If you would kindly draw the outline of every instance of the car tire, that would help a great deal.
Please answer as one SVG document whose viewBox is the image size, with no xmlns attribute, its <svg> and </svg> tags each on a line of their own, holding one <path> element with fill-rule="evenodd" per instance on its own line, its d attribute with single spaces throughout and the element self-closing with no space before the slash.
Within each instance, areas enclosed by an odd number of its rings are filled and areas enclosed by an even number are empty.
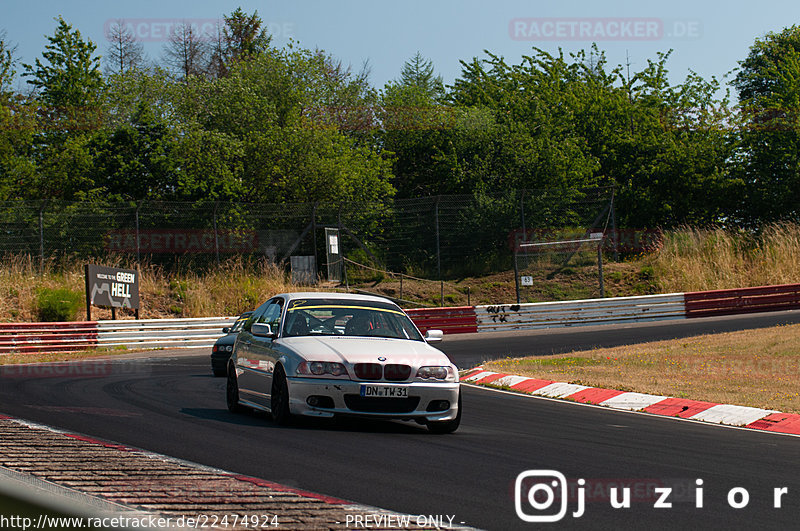
<svg viewBox="0 0 800 531">
<path fill-rule="evenodd" d="M 426 423 L 429 431 L 438 434 L 446 434 L 455 432 L 458 428 L 460 424 L 462 412 L 462 404 L 461 395 L 459 391 L 458 406 L 458 411 L 456 416 L 454 419 L 442 421 L 427 421 Z"/>
<path fill-rule="evenodd" d="M 231 366 L 227 372 L 226 395 L 227 406 L 229 411 L 233 413 L 239 413 L 244 410 L 243 406 L 239 403 L 239 391 L 237 378 L 235 368 Z"/>
<path fill-rule="evenodd" d="M 289 408 L 289 398 L 288 385 L 285 373 L 282 367 L 278 366 L 273 375 L 273 381 L 271 393 L 271 411 L 274 422 L 279 425 L 289 425 L 293 418 Z"/>
</svg>

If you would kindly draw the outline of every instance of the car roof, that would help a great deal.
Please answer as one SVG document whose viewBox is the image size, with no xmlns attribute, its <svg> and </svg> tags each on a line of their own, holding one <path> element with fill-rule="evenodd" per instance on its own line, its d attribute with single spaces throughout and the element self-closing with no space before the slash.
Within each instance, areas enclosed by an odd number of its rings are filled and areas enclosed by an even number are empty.
<svg viewBox="0 0 800 531">
<path fill-rule="evenodd" d="M 287 293 L 276 295 L 287 299 L 288 300 L 315 298 L 320 298 L 344 300 L 353 300 L 388 303 L 395 304 L 394 302 L 387 298 L 378 296 L 359 294 L 335 292 L 298 292 L 294 293 Z"/>
</svg>

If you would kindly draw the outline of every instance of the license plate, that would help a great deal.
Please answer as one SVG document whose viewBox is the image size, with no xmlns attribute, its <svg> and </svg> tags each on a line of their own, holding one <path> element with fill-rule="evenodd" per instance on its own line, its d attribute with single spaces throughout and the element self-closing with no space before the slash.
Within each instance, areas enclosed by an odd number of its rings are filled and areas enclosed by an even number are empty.
<svg viewBox="0 0 800 531">
<path fill-rule="evenodd" d="M 361 385 L 360 392 L 360 396 L 365 397 L 387 397 L 404 398 L 408 397 L 408 387 L 391 386 Z"/>
</svg>

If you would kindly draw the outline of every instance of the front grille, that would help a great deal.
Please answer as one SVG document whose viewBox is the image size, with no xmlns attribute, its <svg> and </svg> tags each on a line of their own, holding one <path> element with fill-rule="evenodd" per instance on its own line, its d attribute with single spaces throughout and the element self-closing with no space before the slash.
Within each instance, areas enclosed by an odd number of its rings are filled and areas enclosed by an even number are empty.
<svg viewBox="0 0 800 531">
<path fill-rule="evenodd" d="M 356 377 L 362 380 L 381 380 L 383 372 L 381 364 L 373 363 L 359 363 L 354 365 L 354 370 Z"/>
<path fill-rule="evenodd" d="M 384 368 L 384 378 L 388 381 L 404 381 L 408 379 L 411 373 L 411 367 L 407 365 L 391 364 L 387 364 Z"/>
<path fill-rule="evenodd" d="M 397 398 L 375 397 L 361 397 L 360 395 L 346 394 L 344 398 L 346 406 L 352 411 L 376 413 L 407 413 L 415 411 L 420 401 L 420 397 Z"/>
</svg>

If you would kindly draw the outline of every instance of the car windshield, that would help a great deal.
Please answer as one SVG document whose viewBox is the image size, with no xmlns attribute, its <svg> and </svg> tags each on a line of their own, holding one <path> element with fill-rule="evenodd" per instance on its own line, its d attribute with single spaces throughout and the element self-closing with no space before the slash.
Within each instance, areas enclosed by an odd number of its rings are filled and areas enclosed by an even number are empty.
<svg viewBox="0 0 800 531">
<path fill-rule="evenodd" d="M 287 311 L 284 327 L 284 337 L 331 335 L 395 338 L 422 341 L 422 337 L 406 314 L 392 304 L 373 301 L 333 299 L 304 299 L 291 301 Z"/>
</svg>

